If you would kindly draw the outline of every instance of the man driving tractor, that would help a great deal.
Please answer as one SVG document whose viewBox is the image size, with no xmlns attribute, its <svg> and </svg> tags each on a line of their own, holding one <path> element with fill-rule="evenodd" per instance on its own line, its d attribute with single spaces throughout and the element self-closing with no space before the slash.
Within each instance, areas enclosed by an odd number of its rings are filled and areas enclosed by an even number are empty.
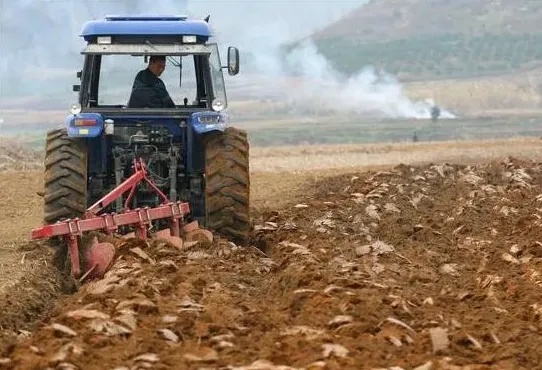
<svg viewBox="0 0 542 370">
<path fill-rule="evenodd" d="M 174 108 L 175 104 L 171 98 L 162 80 L 159 78 L 165 69 L 166 63 L 166 57 L 154 55 L 149 58 L 149 63 L 146 69 L 139 71 L 134 80 L 132 91 L 128 104 L 128 108 Z"/>
</svg>

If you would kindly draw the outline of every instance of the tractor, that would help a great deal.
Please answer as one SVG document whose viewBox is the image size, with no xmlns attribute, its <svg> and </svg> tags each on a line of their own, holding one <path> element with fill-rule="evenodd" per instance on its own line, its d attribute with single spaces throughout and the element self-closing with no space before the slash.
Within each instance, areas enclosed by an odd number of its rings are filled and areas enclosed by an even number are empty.
<svg viewBox="0 0 542 370">
<path fill-rule="evenodd" d="M 226 112 L 227 102 L 223 70 L 232 76 L 239 74 L 239 50 L 231 45 L 227 50 L 227 66 L 222 66 L 218 45 L 213 39 L 208 17 L 202 20 L 190 20 L 185 16 L 117 16 L 85 22 L 80 35 L 85 40 L 82 69 L 76 72 L 78 82 L 72 88 L 78 95 L 78 102 L 72 106 L 62 126 L 47 132 L 44 183 L 44 221 L 52 227 L 34 230 L 33 239 L 62 235 L 81 235 L 83 223 L 74 224 L 69 220 L 87 220 L 86 229 L 97 229 L 113 221 L 118 222 L 113 229 L 118 232 L 134 231 L 130 221 L 121 222 L 118 216 L 131 210 L 147 210 L 132 214 L 132 219 L 144 220 L 152 228 L 165 221 L 163 215 L 185 219 L 171 205 L 189 204 L 188 221 L 196 221 L 210 231 L 241 243 L 247 240 L 250 230 L 249 197 L 250 190 L 249 167 L 249 145 L 246 132 L 229 126 Z M 175 107 L 161 108 L 131 108 L 128 103 L 136 74 L 147 67 L 148 59 L 156 55 L 167 58 L 167 67 L 162 76 Z M 90 209 L 107 212 L 108 216 L 101 216 L 98 227 L 97 211 L 88 215 Z M 148 210 L 161 205 L 166 208 L 156 210 L 152 220 Z M 54 231 L 50 228 L 65 222 Z"/>
</svg>

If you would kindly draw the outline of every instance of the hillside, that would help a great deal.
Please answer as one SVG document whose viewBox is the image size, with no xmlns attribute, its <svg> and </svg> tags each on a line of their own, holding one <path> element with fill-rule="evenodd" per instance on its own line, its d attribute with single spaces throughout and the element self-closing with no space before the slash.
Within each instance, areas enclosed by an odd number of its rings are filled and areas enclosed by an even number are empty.
<svg viewBox="0 0 542 370">
<path fill-rule="evenodd" d="M 369 64 L 374 65 L 407 80 L 466 77 L 505 74 L 539 67 L 542 63 L 542 33 L 539 29 L 538 21 L 542 16 L 542 1 L 529 0 L 374 0 L 369 4 L 362 6 L 344 18 L 318 31 L 311 36 L 321 51 L 343 72 L 352 73 Z"/>
</svg>

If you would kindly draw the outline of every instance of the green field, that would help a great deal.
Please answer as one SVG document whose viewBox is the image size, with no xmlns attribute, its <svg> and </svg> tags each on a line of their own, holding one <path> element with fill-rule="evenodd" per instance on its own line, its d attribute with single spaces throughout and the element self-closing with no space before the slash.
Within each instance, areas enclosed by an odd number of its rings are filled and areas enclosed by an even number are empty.
<svg viewBox="0 0 542 370">
<path fill-rule="evenodd" d="M 472 140 L 479 139 L 500 139 L 514 137 L 535 137 L 542 136 L 542 119 L 465 119 L 441 120 L 435 123 L 428 120 L 391 120 L 387 119 L 379 120 L 355 119 L 351 117 L 341 120 L 326 119 L 319 122 L 269 126 L 263 121 L 240 121 L 237 126 L 248 131 L 251 144 L 258 147 L 262 147 L 307 144 L 347 144 L 370 143 L 389 143 L 412 142 L 415 134 L 419 141 Z M 46 128 L 35 128 L 32 132 L 13 129 L 3 133 L 1 140 L 9 140 L 5 137 L 14 138 L 36 149 L 42 149 L 46 132 Z"/>
<path fill-rule="evenodd" d="M 477 119 L 456 119 L 454 120 L 442 120 L 435 123 L 427 120 L 375 120 L 371 121 L 353 120 L 342 122 L 328 122 L 291 126 L 286 129 L 269 128 L 253 129 L 248 128 L 252 145 L 261 146 L 294 145 L 306 143 L 310 144 L 387 143 L 410 142 L 416 134 L 418 141 L 474 140 L 475 139 L 496 139 L 526 136 L 542 136 L 542 120 L 526 119 L 511 120 L 507 119 Z"/>
<path fill-rule="evenodd" d="M 415 36 L 406 39 L 400 39 L 381 43 L 356 41 L 343 38 L 320 39 L 315 42 L 319 50 L 335 65 L 337 69 L 347 74 L 353 74 L 369 64 L 390 73 L 401 76 L 405 79 L 412 78 L 458 78 L 476 76 L 505 74 L 532 67 L 542 63 L 542 33 L 524 34 L 487 34 L 474 36 L 457 33 L 457 34 Z"/>
</svg>

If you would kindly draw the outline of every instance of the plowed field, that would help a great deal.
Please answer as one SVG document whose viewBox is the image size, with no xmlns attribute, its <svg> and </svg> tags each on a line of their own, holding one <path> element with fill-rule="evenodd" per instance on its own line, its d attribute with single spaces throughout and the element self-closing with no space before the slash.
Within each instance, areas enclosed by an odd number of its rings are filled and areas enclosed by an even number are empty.
<svg viewBox="0 0 542 370">
<path fill-rule="evenodd" d="M 253 163 L 267 163 L 267 167 L 253 166 L 253 230 L 251 246 L 242 247 L 217 237 L 212 245 L 194 245 L 180 249 L 160 241 L 115 240 L 119 255 L 105 279 L 85 285 L 74 294 L 68 294 L 48 252 L 41 245 L 28 243 L 28 229 L 40 224 L 40 175 L 32 173 L 1 174 L 2 210 L 2 265 L 0 326 L 4 329 L 0 349 L 0 367 L 19 369 L 339 369 L 542 369 L 542 300 L 542 162 L 535 161 L 538 151 L 533 143 L 524 159 L 508 158 L 505 147 L 490 158 L 474 157 L 445 162 L 443 150 L 435 163 L 406 164 L 347 162 L 352 167 L 318 172 L 298 172 L 305 164 L 278 174 L 263 171 L 271 166 L 262 151 Z M 312 156 L 304 153 L 305 163 Z"/>
</svg>

